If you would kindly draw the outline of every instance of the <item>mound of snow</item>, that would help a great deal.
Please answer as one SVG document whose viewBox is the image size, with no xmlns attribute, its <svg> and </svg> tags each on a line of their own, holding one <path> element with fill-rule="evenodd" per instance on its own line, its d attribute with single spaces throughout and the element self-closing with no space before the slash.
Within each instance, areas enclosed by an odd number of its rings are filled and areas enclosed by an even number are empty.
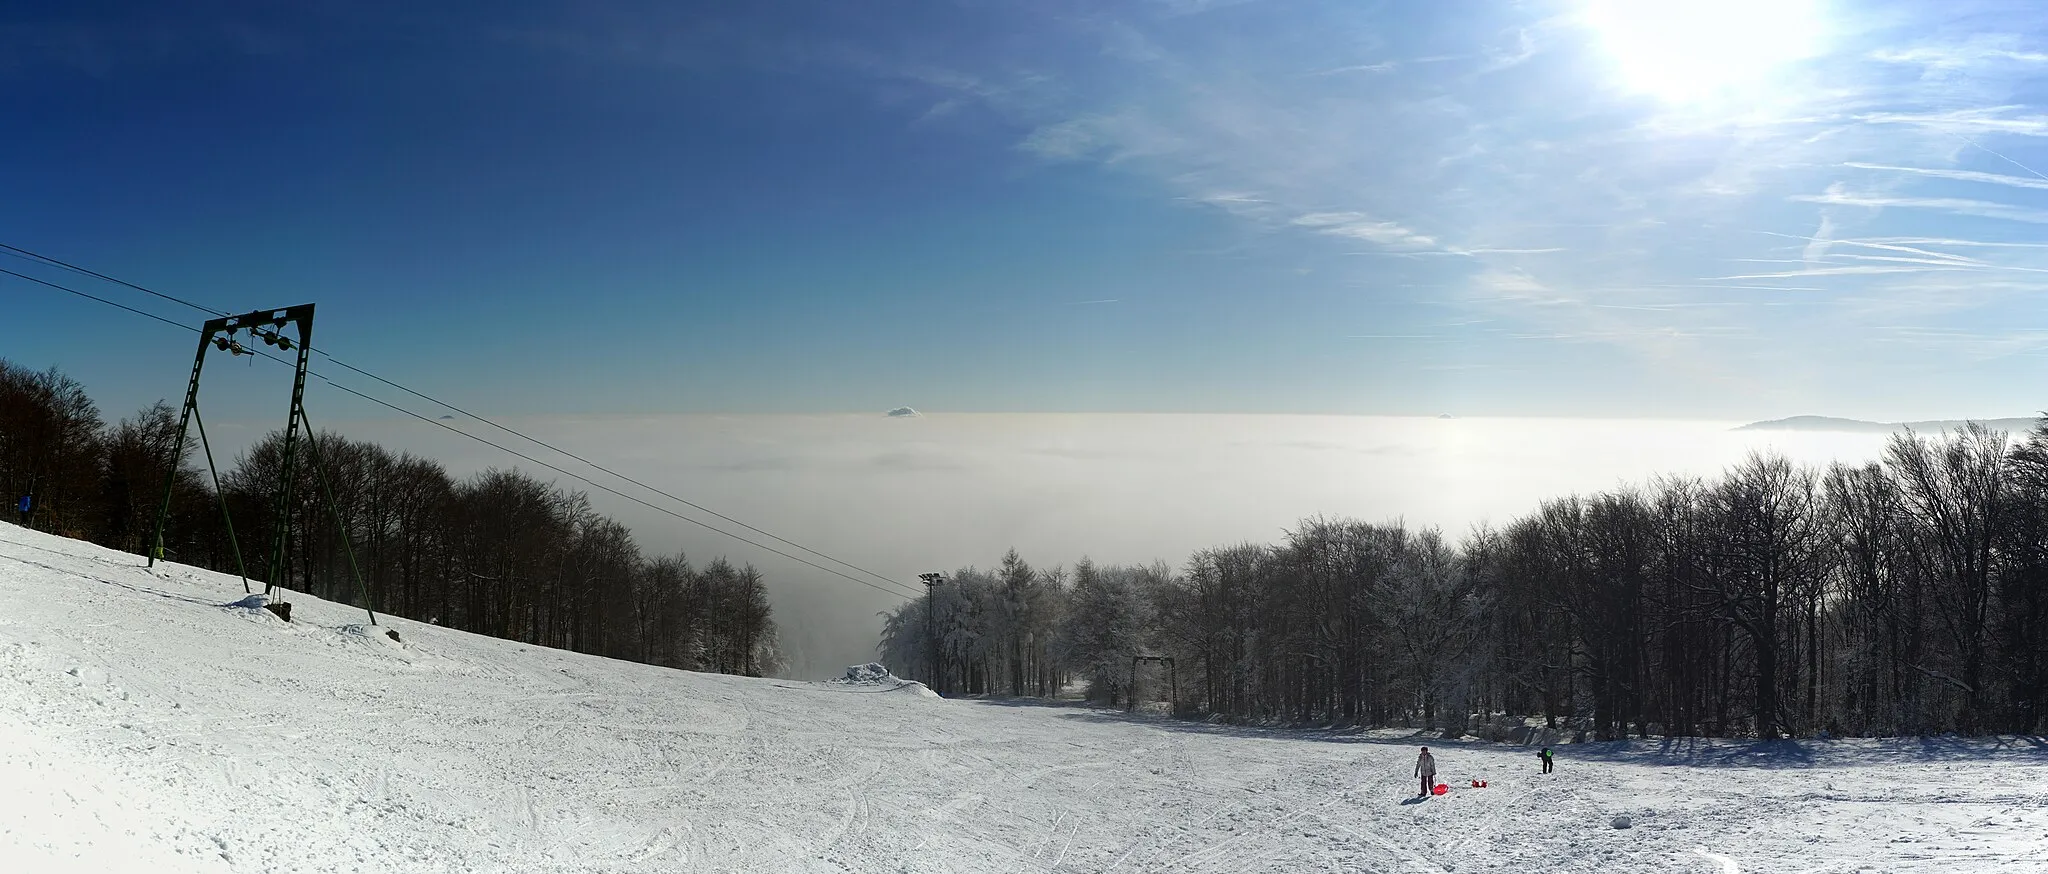
<svg viewBox="0 0 2048 874">
<path fill-rule="evenodd" d="M 902 690 L 924 697 L 940 697 L 922 683 L 897 677 L 885 666 L 879 663 L 868 663 L 848 667 L 843 677 L 827 681 L 833 684 L 874 687 L 885 690 Z"/>
<path fill-rule="evenodd" d="M 252 610 L 263 610 L 270 602 L 270 595 L 263 593 L 252 593 L 234 602 L 224 605 L 225 607 Z"/>
<path fill-rule="evenodd" d="M 843 678 L 831 682 L 859 685 L 880 685 L 895 686 L 905 682 L 896 676 L 885 666 L 879 663 L 869 663 L 848 667 Z"/>
<path fill-rule="evenodd" d="M 395 630 L 362 624 L 345 624 L 336 629 L 340 633 L 364 640 L 377 645 L 394 648 L 402 648 L 402 641 L 395 634 Z"/>
</svg>

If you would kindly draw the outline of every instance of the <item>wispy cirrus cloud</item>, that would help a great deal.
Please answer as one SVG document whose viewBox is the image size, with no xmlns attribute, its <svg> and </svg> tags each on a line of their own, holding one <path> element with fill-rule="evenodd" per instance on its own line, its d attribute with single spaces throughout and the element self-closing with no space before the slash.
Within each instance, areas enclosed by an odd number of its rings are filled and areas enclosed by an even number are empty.
<svg viewBox="0 0 2048 874">
<path fill-rule="evenodd" d="M 1088 156 L 1105 147 L 1106 141 L 1091 130 L 1087 123 L 1074 121 L 1041 127 L 1033 131 L 1019 144 L 1019 148 L 1043 158 L 1058 160 L 1077 160 Z"/>
<path fill-rule="evenodd" d="M 1715 390 L 1828 371 L 1796 357 L 1823 348 L 1840 361 L 1890 353 L 1855 329 L 1881 298 L 1934 318 L 1969 319 L 2008 298 L 1954 293 L 1952 286 L 2023 279 L 2048 267 L 2048 243 L 2035 242 L 2048 218 L 2048 180 L 2023 168 L 2048 164 L 2048 35 L 1979 0 L 1895 7 L 1888 16 L 1840 22 L 1827 39 L 1766 76 L 1730 75 L 1740 90 L 1672 98 L 1641 93 L 1588 24 L 1535 3 L 1458 14 L 1426 5 L 1297 4 L 1286 12 L 1213 3 L 1070 6 L 997 1 L 1005 27 L 955 40 L 876 39 L 872 46 L 821 53 L 876 79 L 918 90 L 905 115 L 937 138 L 962 132 L 1002 138 L 1026 173 L 1100 168 L 1169 204 L 1210 212 L 1236 235 L 1214 250 L 1275 261 L 1273 275 L 1311 276 L 1330 285 L 1305 311 L 1372 309 L 1373 338 L 1408 344 L 1449 343 L 1435 325 L 1446 308 L 1531 337 L 1571 336 Z M 1397 300 L 1371 294 L 1381 288 L 1421 289 Z M 1758 338 L 1777 340 L 1774 354 L 1757 356 Z M 1712 74 L 1713 56 L 1687 60 Z M 1846 368 L 1826 378 L 1857 380 Z"/>
<path fill-rule="evenodd" d="M 1813 263 L 1826 259 L 1834 246 L 1844 246 L 1890 252 L 1898 252 L 1933 259 L 1975 265 L 1984 263 L 1974 257 L 1942 252 L 1909 243 L 1944 243 L 1949 241 L 1934 240 L 1914 241 L 1910 240 L 1898 241 L 1870 239 L 1831 238 L 1827 235 L 1832 229 L 1831 223 L 1825 221 L 1814 236 L 1804 237 L 1774 232 L 1761 232 L 1765 235 L 1803 241 L 1805 245 L 1801 263 Z"/>
<path fill-rule="evenodd" d="M 1918 65 L 1926 68 L 1949 71 L 1965 70 L 2005 62 L 2027 65 L 2048 65 L 2048 53 L 2014 48 L 2013 36 L 2001 34 L 1985 34 L 1958 42 L 1897 48 L 1888 47 L 1875 49 L 1869 55 L 1875 60 L 1889 63 Z"/>
<path fill-rule="evenodd" d="M 1357 256 L 1375 256 L 1409 258 L 1433 258 L 1437 257 L 1474 258 L 1491 255 L 1523 255 L 1554 254 L 1569 251 L 1561 246 L 1540 248 L 1449 248 L 1422 250 L 1385 249 L 1349 252 L 1345 254 Z"/>
<path fill-rule="evenodd" d="M 1939 270 L 1963 270 L 1963 266 L 1906 266 L 1863 265 L 1808 268 L 1789 271 L 1730 275 L 1704 278 L 1708 281 L 1767 279 L 1833 276 L 1866 276 L 1903 273 L 1921 273 Z"/>
<path fill-rule="evenodd" d="M 2031 249 L 2048 250 L 2048 243 L 2001 240 L 1976 240 L 1947 237 L 1881 237 L 1855 241 L 1863 245 L 1889 244 L 1894 245 L 1931 246 L 1936 245 L 1945 246 L 2027 250 Z"/>
<path fill-rule="evenodd" d="M 1428 249 L 1439 245 L 1433 237 L 1418 233 L 1395 222 L 1378 220 L 1359 212 L 1319 212 L 1301 215 L 1291 220 L 1290 224 L 1297 227 L 1310 228 L 1321 234 L 1364 241 L 1401 249 Z"/>
<path fill-rule="evenodd" d="M 1379 63 L 1349 65 L 1316 71 L 1308 75 L 1317 76 L 1325 76 L 1349 73 L 1384 73 L 1393 71 L 1400 66 L 1399 62 L 1393 61 L 1377 62 Z"/>
<path fill-rule="evenodd" d="M 1874 125 L 1905 125 L 1951 134 L 2007 134 L 2035 137 L 2048 136 L 2048 116 L 2023 105 L 2008 105 L 1989 107 L 1975 107 L 1934 112 L 1873 112 L 1854 117 L 1857 122 Z"/>
<path fill-rule="evenodd" d="M 1909 167 L 1861 162 L 1846 162 L 1844 166 L 1862 169 L 1897 172 L 1916 175 L 1920 177 L 2033 189 L 2048 189 L 2048 178 L 2015 176 L 1977 171 L 1916 167 Z"/>
<path fill-rule="evenodd" d="M 1434 64 L 1426 80 L 1407 79 L 1417 68 L 1385 60 L 1323 66 L 1299 94 L 1275 93 L 1208 69 L 1172 41 L 1160 42 L 1165 105 L 1142 111 L 1188 146 L 1155 170 L 1172 185 L 1194 182 L 1247 199 L 1213 206 L 1271 229 L 1368 246 L 1347 250 L 1361 265 L 1412 264 L 1431 275 L 1464 272 L 1464 308 L 1534 328 L 1530 336 L 1565 336 L 1610 346 L 1704 380 L 1726 367 L 1727 343 L 1775 335 L 1790 341 L 1875 288 L 1892 289 L 1905 306 L 1956 317 L 1966 313 L 1904 289 L 1953 277 L 2015 276 L 2048 268 L 2040 250 L 2010 246 L 1994 223 L 2028 227 L 2048 223 L 2048 208 L 2027 198 L 2048 181 L 1967 163 L 1968 157 L 2025 168 L 2029 141 L 2048 135 L 2048 111 L 2023 96 L 2025 80 L 2048 77 L 2040 47 L 2006 35 L 1933 38 L 1902 28 L 1912 41 L 1893 46 L 1848 43 L 1781 78 L 1786 87 L 1731 104 L 1632 108 L 1615 95 L 1559 88 L 1571 74 L 1554 61 L 1588 46 L 1566 27 L 1525 20 L 1468 43 L 1469 61 Z M 1765 244 L 1742 229 L 1759 227 L 1801 238 L 1784 269 L 1711 270 L 1713 258 L 1763 258 Z M 1621 120 L 1611 127 L 1546 125 L 1522 108 L 1539 105 L 1551 112 Z M 1960 221 L 1978 222 L 1953 237 L 1894 232 Z M 1782 224 L 1786 204 L 1812 207 L 1798 235 Z M 1900 66 L 1926 71 L 1917 81 L 1897 78 Z M 1488 74 L 1489 65 L 1513 65 L 1514 74 Z M 1984 244 L 1948 246 L 1943 238 Z"/>
<path fill-rule="evenodd" d="M 2031 223 L 2048 223 L 2048 210 L 1999 202 L 1955 197 L 1917 197 L 1851 191 L 1838 183 L 1821 195 L 1792 195 L 1789 199 L 1795 201 L 1876 209 L 1892 208 L 1933 210 L 1956 214 Z"/>
</svg>

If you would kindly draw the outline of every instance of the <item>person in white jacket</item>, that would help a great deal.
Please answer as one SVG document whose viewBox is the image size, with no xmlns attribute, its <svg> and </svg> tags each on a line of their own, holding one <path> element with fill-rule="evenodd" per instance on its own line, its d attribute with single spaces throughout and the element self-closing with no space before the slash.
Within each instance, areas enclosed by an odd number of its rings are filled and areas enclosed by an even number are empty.
<svg viewBox="0 0 2048 874">
<path fill-rule="evenodd" d="M 1415 773 L 1420 779 L 1421 790 L 1418 796 L 1426 796 L 1430 793 L 1436 773 L 1436 767 L 1433 757 L 1427 747 L 1422 747 L 1416 764 Z"/>
</svg>

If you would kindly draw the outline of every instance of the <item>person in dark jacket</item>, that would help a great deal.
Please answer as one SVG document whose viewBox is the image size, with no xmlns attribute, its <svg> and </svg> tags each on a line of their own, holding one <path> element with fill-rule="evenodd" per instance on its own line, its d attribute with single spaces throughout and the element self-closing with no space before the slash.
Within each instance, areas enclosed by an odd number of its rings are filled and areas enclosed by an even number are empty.
<svg viewBox="0 0 2048 874">
<path fill-rule="evenodd" d="M 1432 756 L 1427 747 L 1422 747 L 1415 769 L 1416 776 L 1420 778 L 1420 796 L 1426 796 L 1430 793 L 1436 773 L 1436 765 Z"/>
<path fill-rule="evenodd" d="M 1553 769 L 1553 755 L 1551 749 L 1546 746 L 1540 750 L 1539 756 L 1541 763 L 1541 773 L 1552 773 Z"/>
<path fill-rule="evenodd" d="M 20 525 L 23 527 L 28 527 L 30 522 L 32 503 L 32 496 L 28 495 L 24 495 L 19 499 L 17 508 L 19 513 Z"/>
</svg>

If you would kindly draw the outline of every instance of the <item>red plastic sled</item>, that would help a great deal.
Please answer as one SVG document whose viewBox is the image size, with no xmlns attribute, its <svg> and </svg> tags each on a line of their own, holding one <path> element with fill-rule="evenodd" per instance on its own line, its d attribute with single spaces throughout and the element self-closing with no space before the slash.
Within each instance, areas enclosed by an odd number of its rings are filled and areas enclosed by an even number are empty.
<svg viewBox="0 0 2048 874">
<path fill-rule="evenodd" d="M 1447 784 L 1440 783 L 1435 785 L 1432 791 L 1432 794 L 1437 795 L 1443 795 L 1447 794 L 1449 790 Z"/>
</svg>

